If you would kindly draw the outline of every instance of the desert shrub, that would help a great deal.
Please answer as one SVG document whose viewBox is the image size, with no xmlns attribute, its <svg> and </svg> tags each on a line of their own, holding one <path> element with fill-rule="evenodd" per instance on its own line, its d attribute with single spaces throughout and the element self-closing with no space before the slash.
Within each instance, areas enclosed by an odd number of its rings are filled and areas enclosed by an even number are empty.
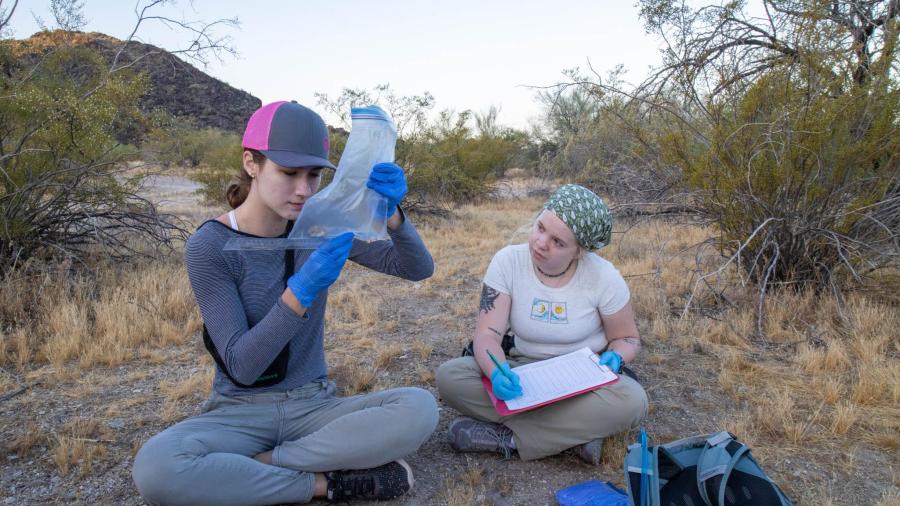
<svg viewBox="0 0 900 506">
<path fill-rule="evenodd" d="M 234 133 L 215 128 L 197 128 L 191 120 L 186 118 L 167 118 L 161 121 L 162 124 L 149 133 L 146 140 L 142 145 L 145 158 L 155 161 L 168 166 L 173 165 L 195 168 L 204 163 L 208 165 L 215 165 L 224 161 L 221 157 L 226 154 L 221 151 L 223 146 L 231 144 L 240 145 L 240 137 Z"/>
<path fill-rule="evenodd" d="M 87 49 L 61 46 L 43 55 L 39 66 L 23 65 L 23 52 L 29 49 L 4 39 L 0 44 L 0 110 L 0 169 L 4 175 L 0 182 L 0 263 L 9 266 L 39 253 L 80 256 L 99 244 L 114 256 L 135 252 L 135 238 L 150 239 L 153 244 L 168 244 L 181 233 L 176 221 L 158 212 L 153 204 L 137 194 L 141 177 L 128 172 L 121 162 L 134 154 L 115 140 L 115 124 L 139 116 L 138 101 L 146 86 L 146 80 L 142 75 L 122 70 L 112 74 L 100 57 Z"/>
<path fill-rule="evenodd" d="M 201 166 L 190 172 L 191 179 L 201 184 L 197 192 L 205 204 L 213 206 L 225 204 L 225 191 L 229 184 L 237 180 L 241 165 L 243 150 L 240 144 L 240 138 L 236 134 L 232 134 L 221 142 L 211 146 L 202 155 L 200 160 Z"/>
<path fill-rule="evenodd" d="M 130 55 L 125 50 L 143 24 L 158 22 L 192 36 L 185 49 L 176 51 L 184 58 L 204 61 L 205 56 L 229 50 L 226 38 L 218 38 L 212 26 L 234 23 L 224 20 L 207 23 L 157 15 L 161 2 L 138 3 L 133 32 L 109 61 L 84 41 L 83 2 L 60 0 L 51 2 L 51 11 L 59 29 L 22 41 L 7 39 L 9 24 L 16 13 L 15 3 L 0 13 L 0 195 L 0 265 L 9 272 L 30 258 L 64 256 L 79 260 L 98 255 L 116 258 L 170 247 L 186 234 L 177 217 L 160 213 L 154 204 L 139 194 L 145 174 L 131 169 L 125 162 L 136 155 L 124 142 L 151 125 L 138 103 L 148 86 L 147 76 L 135 70 L 137 63 L 148 55 Z"/>
<path fill-rule="evenodd" d="M 515 130 L 501 129 L 495 132 L 474 132 L 470 125 L 472 114 L 468 111 L 457 114 L 445 110 L 434 123 L 423 130 L 413 139 L 404 142 L 399 146 L 397 160 L 409 170 L 410 195 L 408 204 L 414 207 L 454 204 L 469 201 L 485 196 L 490 190 L 490 183 L 502 174 L 524 143 L 523 138 Z"/>
<path fill-rule="evenodd" d="M 900 110 L 900 91 L 893 83 L 885 82 L 833 96 L 823 90 L 810 91 L 809 85 L 793 76 L 790 68 L 774 70 L 757 80 L 742 97 L 735 111 L 722 110 L 710 133 L 711 145 L 707 151 L 689 153 L 682 150 L 671 161 L 684 167 L 689 187 L 699 190 L 697 203 L 720 229 L 720 243 L 725 250 L 738 253 L 754 281 L 780 282 L 809 281 L 826 288 L 838 271 L 857 277 L 897 261 L 897 233 L 900 228 L 900 134 L 896 133 Z"/>
<path fill-rule="evenodd" d="M 662 162 L 655 134 L 665 127 L 666 119 L 648 113 L 617 95 L 589 85 L 576 84 L 541 93 L 537 96 L 544 109 L 545 145 L 542 171 L 545 175 L 577 182 L 613 199 L 621 205 L 629 205 L 633 202 L 654 203 L 666 201 L 676 189 L 682 175 L 677 166 Z"/>
<path fill-rule="evenodd" d="M 879 271 L 896 272 L 900 258 L 900 171 L 898 166 L 900 95 L 897 79 L 898 10 L 895 2 L 877 0 L 863 3 L 779 2 L 761 16 L 742 1 L 692 6 L 671 0 L 641 0 L 638 4 L 648 30 L 664 40 L 663 61 L 642 84 L 632 88 L 592 73 L 572 72 L 563 87 L 587 91 L 596 101 L 587 118 L 605 120 L 589 124 L 593 129 L 614 117 L 637 148 L 630 151 L 664 176 L 674 175 L 683 208 L 693 210 L 717 231 L 716 242 L 725 260 L 708 275 L 722 273 L 733 262 L 744 277 L 758 284 L 761 296 L 774 285 L 839 290 L 847 280 L 854 284 Z M 600 158 L 594 153 L 583 165 Z"/>
</svg>

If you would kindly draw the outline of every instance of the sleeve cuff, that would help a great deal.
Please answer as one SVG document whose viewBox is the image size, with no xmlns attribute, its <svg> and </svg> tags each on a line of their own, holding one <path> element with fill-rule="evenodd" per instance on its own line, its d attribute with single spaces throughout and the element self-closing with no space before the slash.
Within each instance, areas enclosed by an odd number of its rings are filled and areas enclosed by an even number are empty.
<svg viewBox="0 0 900 506">
<path fill-rule="evenodd" d="M 400 206 L 397 206 L 397 211 L 400 215 L 402 220 L 401 224 L 398 228 L 394 229 L 387 227 L 387 232 L 392 238 L 396 235 L 397 236 L 404 236 L 409 235 L 409 229 L 413 228 L 409 220 Z"/>
<path fill-rule="evenodd" d="M 302 323 L 310 319 L 309 313 L 311 309 L 307 308 L 303 315 L 299 315 L 291 308 L 285 304 L 283 300 L 279 297 L 276 303 L 276 306 L 281 316 L 293 323 Z"/>
</svg>

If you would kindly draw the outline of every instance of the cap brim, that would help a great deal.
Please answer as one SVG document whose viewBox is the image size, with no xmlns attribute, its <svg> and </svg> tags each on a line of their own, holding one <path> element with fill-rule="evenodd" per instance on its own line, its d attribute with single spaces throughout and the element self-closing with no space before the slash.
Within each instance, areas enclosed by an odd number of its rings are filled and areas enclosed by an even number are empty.
<svg viewBox="0 0 900 506">
<path fill-rule="evenodd" d="M 327 159 L 303 153 L 299 153 L 291 151 L 275 150 L 261 150 L 260 152 L 275 163 L 284 167 L 325 167 L 335 169 L 334 165 Z"/>
</svg>

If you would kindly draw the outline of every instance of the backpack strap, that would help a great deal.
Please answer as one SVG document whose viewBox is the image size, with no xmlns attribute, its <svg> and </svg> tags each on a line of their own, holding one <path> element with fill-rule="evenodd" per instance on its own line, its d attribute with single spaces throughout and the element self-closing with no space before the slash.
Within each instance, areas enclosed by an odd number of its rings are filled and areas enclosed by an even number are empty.
<svg viewBox="0 0 900 506">
<path fill-rule="evenodd" d="M 286 344 L 266 370 L 251 384 L 240 383 L 230 373 L 216 347 L 204 322 L 202 333 L 204 345 L 220 369 L 233 384 L 243 388 L 258 388 L 270 386 L 280 382 L 285 378 L 290 351 L 289 352 L 290 341 Z M 286 288 L 288 278 L 293 274 L 295 264 L 294 249 L 287 249 L 284 253 L 284 260 L 283 281 Z M 290 220 L 287 224 L 284 237 L 290 232 L 294 222 Z M 199 226 L 203 227 L 205 223 L 218 220 L 208 220 Z"/>
<path fill-rule="evenodd" d="M 712 506 L 747 506 L 759 504 L 770 504 L 774 506 L 788 506 L 792 504 L 778 486 L 766 474 L 751 453 L 749 447 L 739 442 L 732 433 L 720 432 L 709 436 L 698 461 L 697 480 L 697 487 L 705 502 Z"/>
<path fill-rule="evenodd" d="M 732 434 L 725 431 L 711 434 L 707 437 L 705 445 L 698 461 L 697 484 L 698 489 L 705 503 L 711 505 L 718 504 L 718 492 L 723 479 L 730 466 L 733 466 L 732 456 L 741 453 L 744 445 L 737 442 Z"/>
<path fill-rule="evenodd" d="M 633 506 L 638 506 L 640 502 L 642 475 L 650 490 L 645 493 L 648 506 L 672 505 L 683 506 L 707 506 L 697 487 L 698 460 L 706 445 L 708 435 L 688 437 L 662 444 L 648 447 L 644 452 L 640 443 L 629 445 L 625 460 L 625 468 L 626 484 Z M 649 460 L 646 471 L 642 463 L 642 455 L 648 455 Z"/>
</svg>

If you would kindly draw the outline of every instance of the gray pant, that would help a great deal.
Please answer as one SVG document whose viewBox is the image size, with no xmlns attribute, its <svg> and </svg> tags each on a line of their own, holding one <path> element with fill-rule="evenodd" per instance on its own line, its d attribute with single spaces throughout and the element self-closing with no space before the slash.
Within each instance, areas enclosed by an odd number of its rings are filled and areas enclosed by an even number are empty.
<svg viewBox="0 0 900 506">
<path fill-rule="evenodd" d="M 480 420 L 502 423 L 513 431 L 518 454 L 524 460 L 531 460 L 558 453 L 568 448 L 636 427 L 648 411 L 648 397 L 639 383 L 624 375 L 615 383 L 582 395 L 563 400 L 537 409 L 502 418 L 493 407 L 481 381 L 482 370 L 472 356 L 455 358 L 441 365 L 436 373 L 436 382 L 442 401 L 462 413 Z M 510 366 L 522 365 L 533 361 L 515 353 L 513 348 L 509 358 Z"/>
<path fill-rule="evenodd" d="M 415 452 L 429 437 L 437 425 L 438 413 L 434 397 L 424 389 L 401 388 L 350 397 L 335 397 L 334 383 L 317 381 L 286 392 L 254 394 L 230 397 L 214 393 L 206 403 L 201 414 L 178 423 L 148 440 L 135 457 L 133 477 L 141 496 L 151 504 L 262 504 L 308 502 L 314 495 L 314 472 L 376 467 Z M 255 455 L 273 449 L 273 466 L 252 459 Z"/>
</svg>

